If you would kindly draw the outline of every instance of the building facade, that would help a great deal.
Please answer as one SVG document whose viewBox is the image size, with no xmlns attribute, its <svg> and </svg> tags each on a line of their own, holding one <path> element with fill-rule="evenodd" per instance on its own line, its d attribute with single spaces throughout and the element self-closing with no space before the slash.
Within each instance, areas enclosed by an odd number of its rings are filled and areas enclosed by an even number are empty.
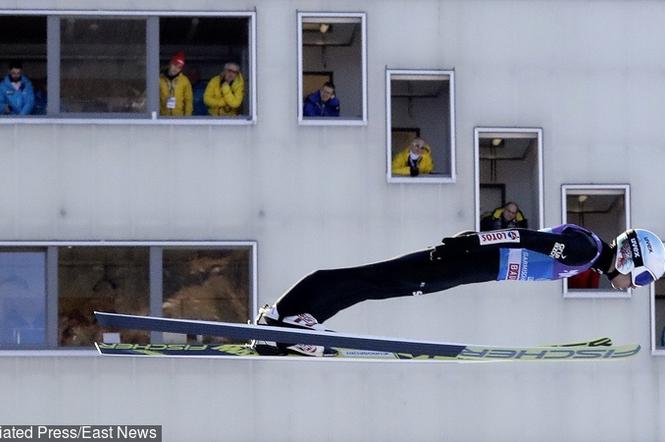
<svg viewBox="0 0 665 442">
<path fill-rule="evenodd" d="M 67 1 L 0 1 L 6 59 L 19 59 L 34 88 L 35 104 L 29 115 L 2 115 L 0 125 L 0 296 L 2 303 L 0 424 L 161 424 L 165 440 L 665 440 L 663 332 L 665 285 L 613 293 L 606 285 L 572 286 L 560 282 L 488 283 L 425 296 L 364 303 L 343 311 L 326 325 L 347 332 L 440 341 L 532 345 L 610 336 L 618 343 L 640 343 L 641 354 L 624 362 L 459 364 L 317 360 L 99 358 L 90 346 L 96 339 L 181 342 L 187 337 L 121 333 L 97 328 L 89 314 L 96 309 L 244 322 L 312 270 L 371 262 L 430 246 L 458 231 L 478 228 L 481 216 L 511 200 L 518 202 L 533 229 L 572 221 L 596 229 L 607 242 L 626 227 L 643 227 L 665 236 L 665 206 L 658 204 L 659 164 L 665 157 L 661 121 L 665 113 L 665 58 L 661 57 L 665 4 L 654 1 L 290 1 L 167 2 Z M 176 92 L 159 83 L 177 53 L 183 51 L 194 111 L 182 117 L 165 112 Z M 430 144 L 435 169 L 413 176 L 396 174 L 391 161 L 416 136 Z M 230 69 L 233 61 L 243 80 L 240 106 L 227 102 L 206 106 L 207 84 Z M 339 117 L 306 115 L 303 103 L 326 82 L 333 82 L 340 109 Z M 206 114 L 207 107 L 228 108 L 223 116 Z"/>
</svg>

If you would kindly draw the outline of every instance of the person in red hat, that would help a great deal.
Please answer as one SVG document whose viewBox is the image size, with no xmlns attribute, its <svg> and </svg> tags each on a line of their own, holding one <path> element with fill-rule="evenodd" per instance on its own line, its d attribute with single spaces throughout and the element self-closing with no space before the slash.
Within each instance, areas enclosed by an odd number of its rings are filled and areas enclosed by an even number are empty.
<svg viewBox="0 0 665 442">
<path fill-rule="evenodd" d="M 188 78 L 184 75 L 183 70 L 185 63 L 185 54 L 182 50 L 173 55 L 168 66 L 160 75 L 160 116 L 191 116 L 193 111 L 193 95 L 191 83 Z"/>
</svg>

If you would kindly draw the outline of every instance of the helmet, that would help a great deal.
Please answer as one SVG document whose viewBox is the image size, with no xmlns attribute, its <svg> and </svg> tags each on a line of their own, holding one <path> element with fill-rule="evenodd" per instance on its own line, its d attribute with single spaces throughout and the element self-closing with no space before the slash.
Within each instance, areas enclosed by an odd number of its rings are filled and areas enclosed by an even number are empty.
<svg viewBox="0 0 665 442">
<path fill-rule="evenodd" d="M 650 231 L 641 229 L 631 229 L 624 232 L 616 238 L 616 248 L 615 267 L 618 272 L 624 274 L 630 274 L 634 286 L 643 286 L 651 283 L 660 278 L 665 272 L 665 248 L 659 237 Z"/>
</svg>

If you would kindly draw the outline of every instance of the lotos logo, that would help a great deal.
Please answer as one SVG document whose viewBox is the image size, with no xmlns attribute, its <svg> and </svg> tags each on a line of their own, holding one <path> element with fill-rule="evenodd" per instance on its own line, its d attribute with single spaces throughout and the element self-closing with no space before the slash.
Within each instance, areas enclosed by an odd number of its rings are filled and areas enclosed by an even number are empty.
<svg viewBox="0 0 665 442">
<path fill-rule="evenodd" d="M 636 238 L 630 238 L 630 242 L 632 250 L 633 256 L 634 257 L 640 257 L 640 249 Z"/>
<path fill-rule="evenodd" d="M 507 279 L 508 280 L 517 280 L 519 279 L 520 271 L 520 264 L 514 263 L 510 263 L 508 268 Z"/>
<path fill-rule="evenodd" d="M 515 230 L 509 230 L 507 231 L 498 231 L 481 233 L 477 236 L 479 236 L 480 245 L 487 245 L 505 243 L 520 243 L 520 236 L 519 231 Z"/>
</svg>

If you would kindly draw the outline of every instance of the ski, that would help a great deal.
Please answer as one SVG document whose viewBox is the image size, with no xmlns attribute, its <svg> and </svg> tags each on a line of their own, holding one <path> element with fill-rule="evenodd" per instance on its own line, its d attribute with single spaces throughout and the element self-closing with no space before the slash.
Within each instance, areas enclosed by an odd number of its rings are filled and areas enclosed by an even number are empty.
<svg viewBox="0 0 665 442">
<path fill-rule="evenodd" d="M 611 346 L 608 338 L 582 343 L 565 344 L 559 346 L 505 347 L 394 339 L 383 337 L 365 336 L 313 330 L 195 320 L 164 318 L 100 312 L 94 312 L 100 326 L 221 337 L 246 340 L 261 340 L 324 346 L 335 348 L 340 357 L 371 358 L 473 360 L 548 360 L 619 359 L 633 356 L 641 350 L 639 345 Z M 201 356 L 236 356 L 239 351 L 245 356 L 250 356 L 245 349 L 215 345 L 196 350 L 196 346 L 190 346 L 186 350 L 172 344 L 150 344 L 146 347 L 136 344 L 99 344 L 98 349 L 103 354 L 164 354 L 177 355 L 178 350 L 192 356 L 196 351 Z"/>
<path fill-rule="evenodd" d="M 585 345 L 579 346 L 523 347 L 505 347 L 468 345 L 456 356 L 418 355 L 407 353 L 399 353 L 333 348 L 333 354 L 324 356 L 323 359 L 340 359 L 401 360 L 471 361 L 528 361 L 613 360 L 625 358 L 635 355 L 640 350 L 640 345 L 602 346 Z M 248 345 L 236 344 L 139 344 L 121 343 L 111 344 L 97 343 L 96 347 L 100 354 L 107 356 L 197 357 L 229 357 L 292 358 L 313 359 L 311 357 L 290 353 L 283 356 L 261 356 Z"/>
</svg>

